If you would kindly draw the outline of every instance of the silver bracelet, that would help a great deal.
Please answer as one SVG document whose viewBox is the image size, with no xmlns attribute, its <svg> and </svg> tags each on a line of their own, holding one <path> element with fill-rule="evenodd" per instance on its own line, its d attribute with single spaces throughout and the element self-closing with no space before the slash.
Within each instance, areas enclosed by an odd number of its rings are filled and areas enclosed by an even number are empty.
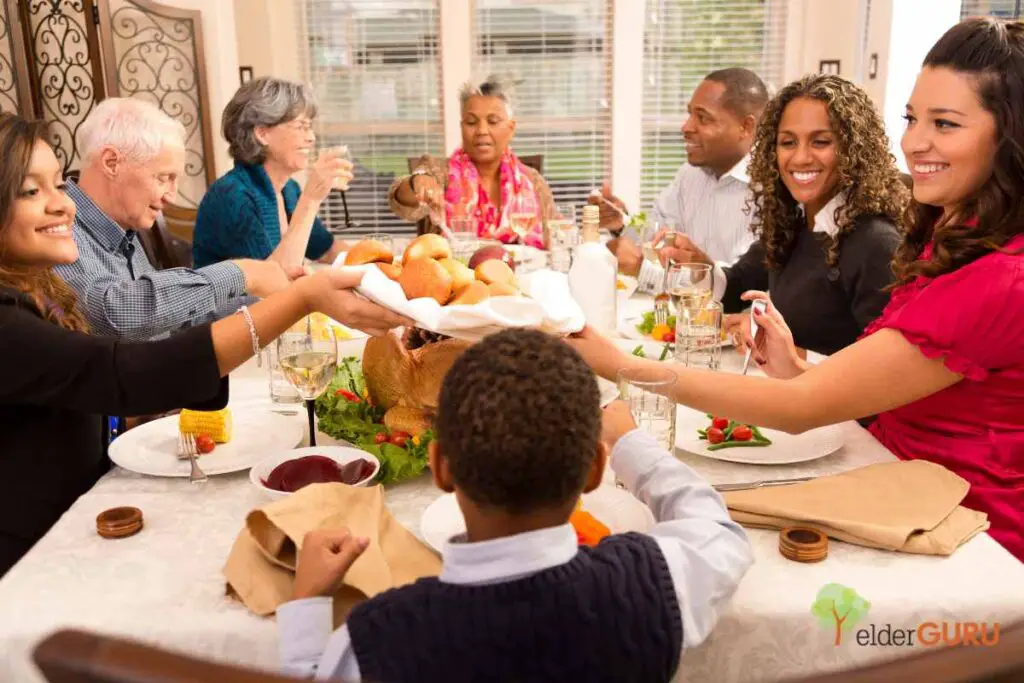
<svg viewBox="0 0 1024 683">
<path fill-rule="evenodd" d="M 257 360 L 257 367 L 262 367 L 262 357 L 260 343 L 256 328 L 250 312 L 247 306 L 244 305 L 240 307 L 239 311 L 243 316 L 248 326 L 254 354 Z"/>
</svg>

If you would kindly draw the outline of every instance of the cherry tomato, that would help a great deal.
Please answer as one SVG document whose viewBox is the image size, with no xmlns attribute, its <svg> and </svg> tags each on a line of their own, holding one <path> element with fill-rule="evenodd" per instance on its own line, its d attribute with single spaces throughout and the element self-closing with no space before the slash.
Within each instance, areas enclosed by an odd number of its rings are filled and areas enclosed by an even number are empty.
<svg viewBox="0 0 1024 683">
<path fill-rule="evenodd" d="M 664 334 L 662 341 L 668 343 L 676 343 L 676 335 L 675 331 L 670 329 L 669 331 Z"/>
<path fill-rule="evenodd" d="M 748 441 L 752 439 L 752 430 L 747 426 L 739 426 L 734 429 L 731 434 L 731 438 L 736 441 Z"/>
<path fill-rule="evenodd" d="M 198 453 L 205 454 L 212 452 L 215 448 L 216 444 L 213 438 L 206 434 L 198 434 L 195 440 Z"/>
<path fill-rule="evenodd" d="M 706 435 L 709 444 L 715 444 L 722 443 L 725 439 L 724 433 L 720 428 L 712 427 L 707 430 Z"/>
<path fill-rule="evenodd" d="M 395 431 L 390 435 L 389 442 L 392 444 L 399 447 L 404 447 L 411 437 L 411 435 L 407 433 L 399 431 Z"/>
<path fill-rule="evenodd" d="M 722 430 L 726 429 L 728 426 L 730 421 L 728 418 L 720 417 L 715 417 L 712 421 L 712 427 Z"/>
<path fill-rule="evenodd" d="M 349 391 L 342 389 L 338 389 L 335 393 L 336 396 L 341 396 L 350 402 L 357 403 L 361 402 L 360 397 L 353 393 Z"/>
<path fill-rule="evenodd" d="M 379 445 L 385 443 L 389 441 L 389 435 L 385 432 L 377 432 L 374 437 L 374 444 Z"/>
</svg>

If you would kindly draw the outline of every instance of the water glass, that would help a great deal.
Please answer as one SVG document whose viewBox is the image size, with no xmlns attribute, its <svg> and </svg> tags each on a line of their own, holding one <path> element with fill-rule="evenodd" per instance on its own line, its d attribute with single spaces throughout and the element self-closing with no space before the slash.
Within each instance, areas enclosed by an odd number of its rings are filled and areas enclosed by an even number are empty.
<svg viewBox="0 0 1024 683">
<path fill-rule="evenodd" d="M 627 402 L 639 428 L 643 429 L 653 436 L 663 448 L 673 454 L 675 446 L 676 403 L 664 395 L 675 382 L 677 378 L 676 372 L 664 367 L 643 367 L 622 370 L 617 374 L 619 393 L 619 398 Z"/>
<path fill-rule="evenodd" d="M 676 330 L 675 359 L 685 367 L 715 371 L 719 369 L 721 362 L 723 309 L 720 303 L 711 301 L 699 309 L 687 311 L 686 315 L 677 315 Z"/>
<path fill-rule="evenodd" d="M 557 204 L 547 222 L 549 254 L 552 270 L 567 273 L 571 265 L 572 251 L 575 246 L 579 244 L 580 234 L 576 218 L 576 206 L 571 204 Z"/>
<path fill-rule="evenodd" d="M 392 234 L 378 232 L 376 233 L 372 233 L 365 235 L 364 239 L 377 241 L 385 245 L 388 249 L 393 251 L 394 247 Z"/>
<path fill-rule="evenodd" d="M 351 155 L 347 145 L 338 145 L 324 149 L 325 153 L 333 155 L 339 159 L 351 161 Z M 347 191 L 349 183 L 348 179 L 337 178 L 333 182 L 333 188 L 336 190 Z"/>
<path fill-rule="evenodd" d="M 269 386 L 273 412 L 293 415 L 298 413 L 302 404 L 302 399 L 296 389 L 286 378 L 280 365 L 276 344 L 271 344 L 263 349 L 263 361 L 269 372 Z"/>
<path fill-rule="evenodd" d="M 469 260 L 478 247 L 478 239 L 474 219 L 467 217 L 453 217 L 449 224 L 450 238 L 454 258 L 468 265 Z"/>
</svg>

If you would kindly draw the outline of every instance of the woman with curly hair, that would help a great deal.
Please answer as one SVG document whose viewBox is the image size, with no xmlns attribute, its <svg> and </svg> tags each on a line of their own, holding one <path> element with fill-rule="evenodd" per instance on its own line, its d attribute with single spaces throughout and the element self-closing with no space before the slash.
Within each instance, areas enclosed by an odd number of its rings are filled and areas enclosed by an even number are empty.
<svg viewBox="0 0 1024 683">
<path fill-rule="evenodd" d="M 751 190 L 752 229 L 759 238 L 733 266 L 715 270 L 715 292 L 726 312 L 740 311 L 751 298 L 764 298 L 765 289 L 790 326 L 798 346 L 829 355 L 853 343 L 884 308 L 889 298 L 886 288 L 893 282 L 890 261 L 902 238 L 896 224 L 910 197 L 892 157 L 882 121 L 865 90 L 835 75 L 811 75 L 787 85 L 769 102 L 757 130 L 748 170 Z M 668 253 L 672 258 L 711 263 L 704 254 L 691 250 L 688 254 Z M 748 321 L 749 316 L 737 316 L 737 320 Z"/>
<path fill-rule="evenodd" d="M 1024 23 L 973 17 L 951 28 L 929 52 L 910 98 L 902 147 L 914 179 L 914 198 L 906 214 L 907 234 L 895 257 L 896 282 L 889 305 L 858 342 L 814 366 L 800 360 L 784 321 L 774 309 L 756 318 L 762 327 L 755 354 L 771 379 L 718 373 L 708 382 L 706 373 L 677 366 L 677 382 L 665 393 L 694 409 L 793 433 L 876 414 L 870 432 L 900 459 L 923 459 L 943 465 L 971 483 L 962 505 L 988 514 L 991 536 L 1024 561 L 1024 306 L 1024 118 Z M 614 377 L 619 370 L 651 362 L 628 355 L 588 327 L 573 344 L 601 375 Z"/>
</svg>

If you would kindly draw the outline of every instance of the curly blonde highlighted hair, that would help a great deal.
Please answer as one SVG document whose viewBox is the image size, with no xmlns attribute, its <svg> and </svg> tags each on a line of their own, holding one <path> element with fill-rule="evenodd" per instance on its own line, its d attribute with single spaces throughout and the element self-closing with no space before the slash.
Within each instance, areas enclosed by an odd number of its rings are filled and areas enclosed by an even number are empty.
<svg viewBox="0 0 1024 683">
<path fill-rule="evenodd" d="M 847 201 L 836 210 L 834 218 L 839 230 L 827 252 L 828 267 L 836 267 L 843 237 L 853 230 L 858 217 L 866 215 L 883 215 L 899 226 L 901 215 L 909 200 L 909 191 L 903 183 L 891 152 L 883 122 L 867 93 L 855 84 L 834 75 L 810 75 L 788 84 L 768 103 L 756 132 L 749 169 L 752 197 L 747 203 L 752 209 L 752 229 L 765 246 L 767 267 L 775 271 L 782 269 L 794 249 L 799 232 L 807 229 L 799 205 L 784 184 L 778 167 L 777 142 L 781 118 L 788 104 L 796 99 L 804 98 L 822 101 L 827 109 L 832 129 L 838 140 L 838 192 L 847 192 Z"/>
</svg>

